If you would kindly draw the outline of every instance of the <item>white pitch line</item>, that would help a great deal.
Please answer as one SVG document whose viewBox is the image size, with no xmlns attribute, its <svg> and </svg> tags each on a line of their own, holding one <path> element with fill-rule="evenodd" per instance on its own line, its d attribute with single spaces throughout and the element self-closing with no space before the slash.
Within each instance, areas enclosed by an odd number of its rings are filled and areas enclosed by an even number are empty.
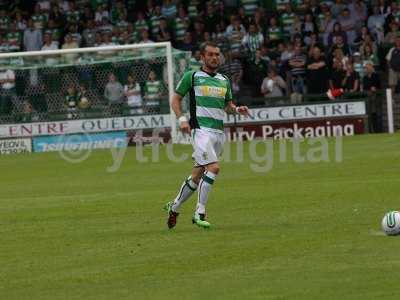
<svg viewBox="0 0 400 300">
<path fill-rule="evenodd" d="M 386 234 L 384 232 L 375 230 L 370 230 L 370 235 L 377 236 L 386 236 Z"/>
</svg>

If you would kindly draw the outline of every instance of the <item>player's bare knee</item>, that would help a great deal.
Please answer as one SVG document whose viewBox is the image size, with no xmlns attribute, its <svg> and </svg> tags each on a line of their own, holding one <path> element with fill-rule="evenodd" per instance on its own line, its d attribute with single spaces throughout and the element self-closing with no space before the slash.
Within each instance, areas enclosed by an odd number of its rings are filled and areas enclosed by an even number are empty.
<svg viewBox="0 0 400 300">
<path fill-rule="evenodd" d="M 219 164 L 217 163 L 213 163 L 207 166 L 207 170 L 215 174 L 218 174 L 220 169 Z"/>
<path fill-rule="evenodd" d="M 203 167 L 201 167 L 193 169 L 192 174 L 192 179 L 194 183 L 199 184 L 200 181 L 202 177 L 205 170 Z"/>
<path fill-rule="evenodd" d="M 197 184 L 199 184 L 201 177 L 201 176 L 196 175 L 194 178 L 192 175 L 192 181 Z"/>
</svg>

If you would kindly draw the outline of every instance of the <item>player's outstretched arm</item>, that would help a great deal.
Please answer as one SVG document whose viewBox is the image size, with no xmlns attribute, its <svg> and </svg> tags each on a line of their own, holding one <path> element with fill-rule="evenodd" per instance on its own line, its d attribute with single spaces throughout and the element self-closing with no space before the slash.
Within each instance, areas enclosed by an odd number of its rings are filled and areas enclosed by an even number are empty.
<svg viewBox="0 0 400 300">
<path fill-rule="evenodd" d="M 191 134 L 190 133 L 190 127 L 187 119 L 182 113 L 181 103 L 183 97 L 180 95 L 176 93 L 175 93 L 172 99 L 171 107 L 175 114 L 179 122 L 180 128 L 182 132 Z"/>
</svg>

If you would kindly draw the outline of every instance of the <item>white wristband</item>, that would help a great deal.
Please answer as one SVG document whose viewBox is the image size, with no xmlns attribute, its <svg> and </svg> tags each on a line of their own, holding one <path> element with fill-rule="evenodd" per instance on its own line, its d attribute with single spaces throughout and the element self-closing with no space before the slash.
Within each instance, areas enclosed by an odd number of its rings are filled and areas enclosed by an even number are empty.
<svg viewBox="0 0 400 300">
<path fill-rule="evenodd" d="M 178 120 L 179 124 L 182 124 L 184 122 L 188 122 L 187 118 L 185 118 L 187 117 L 183 115 L 179 117 Z"/>
<path fill-rule="evenodd" d="M 239 108 L 237 105 L 235 108 L 235 113 L 238 114 L 239 114 Z"/>
</svg>

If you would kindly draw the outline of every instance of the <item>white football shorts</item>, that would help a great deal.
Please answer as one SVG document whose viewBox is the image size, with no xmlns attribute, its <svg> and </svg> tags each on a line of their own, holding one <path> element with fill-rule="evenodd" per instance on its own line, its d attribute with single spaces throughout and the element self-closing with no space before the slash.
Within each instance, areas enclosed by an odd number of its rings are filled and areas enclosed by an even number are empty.
<svg viewBox="0 0 400 300">
<path fill-rule="evenodd" d="M 218 132 L 210 131 L 203 129 L 199 129 L 197 128 L 192 130 L 192 144 L 194 151 L 192 155 L 196 166 L 202 166 L 210 164 L 218 161 L 218 157 L 222 154 L 225 141 L 225 136 L 224 132 Z"/>
</svg>

